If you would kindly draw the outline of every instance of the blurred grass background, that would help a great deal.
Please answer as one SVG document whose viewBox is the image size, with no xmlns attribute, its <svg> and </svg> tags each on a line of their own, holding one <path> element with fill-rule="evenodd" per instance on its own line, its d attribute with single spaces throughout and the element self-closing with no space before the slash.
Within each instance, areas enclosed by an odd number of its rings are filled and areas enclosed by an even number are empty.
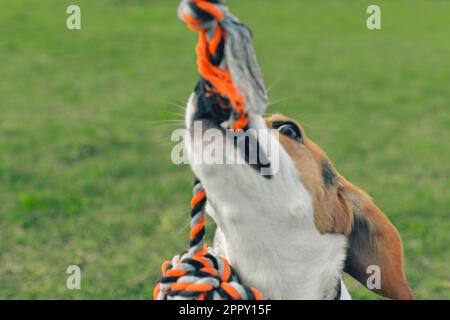
<svg viewBox="0 0 450 320">
<path fill-rule="evenodd" d="M 183 106 L 197 79 L 193 49 L 197 36 L 175 19 L 177 0 L 1 1 L 0 25 L 0 298 L 52 299 L 93 298 L 148 299 L 163 260 L 185 249 L 187 244 L 192 175 L 188 166 L 174 166 L 170 160 L 170 132 L 183 124 L 172 120 L 182 120 Z M 450 288 L 449 268 L 450 142 L 450 2 L 423 0 L 373 1 L 229 0 L 232 10 L 253 29 L 259 60 L 262 66 L 273 103 L 268 112 L 281 112 L 300 120 L 310 136 L 326 151 L 342 174 L 371 194 L 397 227 L 405 241 L 406 273 L 418 299 L 448 299 Z M 78 4 L 82 11 L 82 31 L 70 31 L 65 28 L 66 9 L 69 4 Z M 365 27 L 368 4 L 380 4 L 382 9 L 382 30 L 370 31 Z M 82 290 L 66 290 L 66 267 L 75 263 L 82 268 Z M 351 280 L 349 288 L 355 299 L 372 299 L 376 297 Z M 213 227 L 210 221 L 208 229 L 211 236 Z"/>
</svg>

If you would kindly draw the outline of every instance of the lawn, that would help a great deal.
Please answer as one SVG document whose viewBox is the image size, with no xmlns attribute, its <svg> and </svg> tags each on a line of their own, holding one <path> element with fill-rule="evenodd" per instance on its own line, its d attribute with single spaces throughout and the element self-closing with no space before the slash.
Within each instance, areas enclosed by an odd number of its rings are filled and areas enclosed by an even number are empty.
<svg viewBox="0 0 450 320">
<path fill-rule="evenodd" d="M 162 262 L 187 247 L 189 215 L 188 208 L 193 178 L 188 166 L 175 166 L 170 159 L 172 130 L 181 126 L 183 106 L 197 79 L 193 49 L 197 36 L 176 20 L 176 0 L 89 0 L 2 1 L 0 19 L 0 298 L 31 299 L 149 299 Z M 376 1 L 342 0 L 244 0 L 229 0 L 232 10 L 253 29 L 258 55 L 273 102 L 268 111 L 284 113 L 300 120 L 307 132 L 328 154 L 341 174 L 371 194 L 397 227 L 404 241 L 407 276 L 417 297 L 421 299 L 450 299 L 449 209 L 450 205 L 450 2 L 423 0 Z M 66 29 L 66 6 L 78 3 L 82 12 L 82 30 Z M 368 4 L 380 4 L 382 11 L 382 30 L 367 30 L 366 24 Z M 81 290 L 67 290 L 65 269 L 72 264 L 80 265 L 82 272 Z M 374 295 L 350 280 L 350 291 L 355 299 L 377 299 Z M 213 225 L 209 221 L 207 234 L 212 235 Z"/>
</svg>

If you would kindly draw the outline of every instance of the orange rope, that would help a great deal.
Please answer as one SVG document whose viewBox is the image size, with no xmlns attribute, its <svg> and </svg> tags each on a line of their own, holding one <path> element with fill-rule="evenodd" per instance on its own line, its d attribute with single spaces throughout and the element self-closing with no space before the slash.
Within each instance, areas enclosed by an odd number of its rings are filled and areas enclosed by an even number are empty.
<svg viewBox="0 0 450 320">
<path fill-rule="evenodd" d="M 195 250 L 185 260 L 182 255 L 176 257 L 171 261 L 164 262 L 162 266 L 162 280 L 155 287 L 153 293 L 154 299 L 181 294 L 195 297 L 199 300 L 204 300 L 211 296 L 213 291 L 220 292 L 220 297 L 228 299 L 244 299 L 234 285 L 243 287 L 237 281 L 236 273 L 225 258 L 216 258 L 213 254 L 209 254 L 206 245 L 202 244 L 204 240 L 205 226 L 204 206 L 206 201 L 206 194 L 202 188 L 197 190 L 191 201 L 192 216 L 195 223 L 191 228 L 190 234 L 191 248 Z M 208 86 L 207 90 L 216 93 L 228 99 L 238 116 L 233 125 L 233 130 L 245 129 L 248 124 L 248 120 L 245 110 L 245 98 L 237 89 L 233 81 L 229 69 L 224 70 L 211 62 L 211 58 L 217 55 L 221 43 L 225 41 L 227 36 L 220 23 L 224 18 L 224 13 L 213 3 L 206 0 L 191 0 L 192 3 L 215 19 L 217 23 L 213 35 L 209 41 L 206 31 L 201 24 L 206 22 L 183 13 L 183 18 L 190 29 L 199 32 L 199 38 L 196 48 L 198 70 L 202 77 L 213 86 Z M 205 283 L 177 282 L 178 278 L 191 275 L 187 270 L 174 268 L 173 264 L 186 263 L 196 267 L 196 272 L 220 280 L 220 288 L 215 288 L 210 284 Z M 262 295 L 255 288 L 246 288 L 239 291 L 246 291 L 246 296 L 258 300 L 263 300 Z M 221 268 L 216 267 L 220 264 Z"/>
<path fill-rule="evenodd" d="M 186 14 L 183 14 L 183 18 L 186 22 L 189 28 L 195 31 L 199 32 L 199 39 L 196 48 L 198 70 L 202 77 L 210 82 L 214 87 L 215 91 L 224 97 L 228 98 L 230 102 L 239 116 L 233 125 L 233 130 L 243 129 L 247 126 L 248 120 L 245 111 L 245 98 L 237 89 L 233 82 L 232 77 L 228 69 L 223 70 L 218 66 L 212 64 L 209 58 L 216 54 L 219 44 L 222 39 L 226 40 L 226 34 L 220 25 L 220 21 L 224 18 L 223 12 L 218 9 L 211 3 L 205 0 L 193 0 L 192 2 L 215 18 L 218 22 L 213 37 L 209 41 L 205 29 L 198 26 L 204 21 L 193 18 Z"/>
</svg>

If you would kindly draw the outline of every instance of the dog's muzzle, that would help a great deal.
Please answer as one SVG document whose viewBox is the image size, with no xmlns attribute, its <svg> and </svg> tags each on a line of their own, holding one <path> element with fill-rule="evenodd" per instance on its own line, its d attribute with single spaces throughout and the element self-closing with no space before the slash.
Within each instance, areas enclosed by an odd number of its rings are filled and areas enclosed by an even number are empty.
<svg viewBox="0 0 450 320">
<path fill-rule="evenodd" d="M 194 115 L 192 121 L 207 121 L 208 127 L 212 126 L 220 130 L 224 135 L 232 129 L 234 121 L 240 116 L 234 110 L 229 100 L 214 91 L 211 84 L 207 80 L 201 79 L 196 86 L 195 91 L 197 107 Z M 248 126 L 232 135 L 233 143 L 237 149 L 241 151 L 242 156 L 247 164 L 259 172 L 262 168 L 269 169 L 271 166 L 266 154 L 261 147 L 256 136 L 247 132 Z M 271 174 L 266 173 L 262 175 L 266 178 L 270 178 Z"/>
<path fill-rule="evenodd" d="M 228 99 L 213 91 L 212 86 L 208 81 L 201 79 L 197 84 L 195 89 L 195 93 L 197 97 L 197 109 L 195 115 L 194 113 L 193 121 L 209 120 L 217 127 L 225 128 L 225 123 L 230 122 L 233 114 L 233 110 L 230 103 Z"/>
</svg>

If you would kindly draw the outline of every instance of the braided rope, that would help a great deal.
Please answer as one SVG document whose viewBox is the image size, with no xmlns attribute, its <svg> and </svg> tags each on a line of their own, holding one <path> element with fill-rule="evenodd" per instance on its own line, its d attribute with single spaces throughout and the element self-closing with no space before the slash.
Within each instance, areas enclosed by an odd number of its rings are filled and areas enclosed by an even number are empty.
<svg viewBox="0 0 450 320">
<path fill-rule="evenodd" d="M 201 76 L 212 84 L 215 91 L 229 100 L 237 114 L 233 129 L 244 129 L 248 123 L 246 112 L 263 115 L 267 104 L 267 97 L 261 70 L 257 62 L 253 46 L 252 35 L 249 29 L 230 13 L 224 0 L 183 0 L 180 4 L 178 10 L 178 16 L 191 29 L 199 33 L 199 39 L 196 48 L 198 70 Z"/>
<path fill-rule="evenodd" d="M 258 114 L 264 113 L 267 102 L 266 92 L 262 79 L 261 72 L 257 63 L 252 43 L 250 31 L 235 17 L 229 13 L 228 8 L 223 0 L 183 0 L 178 9 L 178 15 L 191 29 L 199 32 L 199 40 L 196 47 L 198 70 L 208 86 L 207 91 L 217 93 L 230 103 L 236 113 L 233 129 L 237 130 L 241 129 L 246 130 L 248 123 L 247 112 Z M 170 261 L 164 262 L 162 266 L 162 276 L 154 289 L 153 298 L 159 300 L 263 300 L 262 294 L 257 290 L 240 284 L 238 276 L 225 258 L 216 256 L 212 250 L 205 245 L 205 216 L 206 194 L 200 182 L 196 181 L 191 204 L 190 247 L 188 251 L 176 256 Z"/>
<path fill-rule="evenodd" d="M 188 251 L 176 256 L 170 261 L 164 262 L 162 266 L 162 276 L 154 289 L 153 296 L 154 300 L 263 300 L 262 296 L 256 289 L 246 287 L 239 283 L 239 279 L 236 273 L 225 258 L 216 256 L 213 251 L 204 244 L 205 228 L 205 213 L 206 195 L 200 182 L 197 180 L 194 189 L 194 196 L 191 203 L 191 219 L 190 248 Z"/>
</svg>

